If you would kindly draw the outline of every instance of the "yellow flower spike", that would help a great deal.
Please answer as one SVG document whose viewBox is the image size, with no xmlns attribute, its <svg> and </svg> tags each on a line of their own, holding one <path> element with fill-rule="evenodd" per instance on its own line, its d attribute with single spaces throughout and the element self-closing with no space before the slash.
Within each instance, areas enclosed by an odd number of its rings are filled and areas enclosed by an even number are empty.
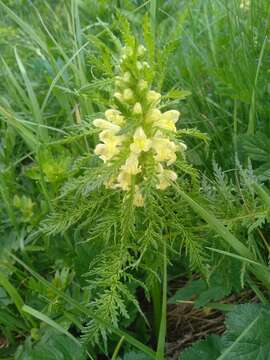
<svg viewBox="0 0 270 360">
<path fill-rule="evenodd" d="M 133 205 L 137 207 L 143 207 L 144 205 L 144 199 L 141 193 L 138 185 L 135 185 L 135 189 L 133 201 Z"/>
<path fill-rule="evenodd" d="M 141 115 L 143 111 L 142 108 L 141 104 L 138 102 L 134 105 L 133 109 L 133 113 L 136 115 Z"/>
<path fill-rule="evenodd" d="M 158 104 L 160 102 L 161 98 L 161 94 L 152 90 L 151 90 L 147 92 L 146 98 L 149 104 Z"/>
<path fill-rule="evenodd" d="M 147 137 L 142 127 L 138 127 L 135 132 L 133 136 L 133 138 L 134 142 L 130 145 L 130 150 L 135 153 L 139 155 L 142 151 L 146 152 L 150 149 L 151 145 L 151 140 L 147 138 Z"/>
<path fill-rule="evenodd" d="M 154 123 L 160 120 L 161 118 L 161 114 L 160 110 L 154 108 L 149 111 L 148 112 L 146 116 L 145 121 L 148 123 Z"/>
<path fill-rule="evenodd" d="M 125 89 L 123 93 L 123 97 L 124 101 L 127 101 L 128 102 L 133 100 L 134 96 L 134 95 L 132 90 L 128 88 L 129 89 Z"/>
<path fill-rule="evenodd" d="M 131 153 L 127 159 L 125 163 L 126 164 L 121 167 L 121 170 L 131 175 L 135 175 L 142 171 L 141 170 L 141 166 L 140 168 L 139 165 L 138 154 L 132 153 Z"/>
<path fill-rule="evenodd" d="M 128 191 L 130 188 L 132 179 L 132 175 L 129 174 L 124 171 L 121 171 L 118 176 L 117 178 L 118 184 L 117 182 L 116 187 L 118 187 L 125 191 Z"/>
<path fill-rule="evenodd" d="M 105 163 L 110 160 L 116 155 L 118 155 L 119 151 L 119 150 L 115 144 L 113 143 L 108 143 L 104 144 L 98 144 L 95 149 L 94 151 L 96 155 L 98 155 Z"/>
<path fill-rule="evenodd" d="M 103 119 L 95 119 L 93 122 L 93 124 L 94 126 L 99 128 L 103 130 L 110 130 L 115 133 L 119 132 L 121 130 L 120 126 L 117 125 Z"/>
<path fill-rule="evenodd" d="M 105 116 L 107 119 L 108 120 L 115 124 L 120 126 L 124 124 L 125 121 L 123 116 L 121 115 L 120 111 L 113 109 L 109 109 L 105 111 Z"/>
<path fill-rule="evenodd" d="M 170 186 L 171 181 L 176 181 L 177 179 L 177 175 L 174 171 L 170 170 L 164 170 L 161 166 L 162 170 L 157 176 L 159 181 L 159 183 L 156 187 L 157 189 L 164 190 L 168 187 Z"/>
</svg>

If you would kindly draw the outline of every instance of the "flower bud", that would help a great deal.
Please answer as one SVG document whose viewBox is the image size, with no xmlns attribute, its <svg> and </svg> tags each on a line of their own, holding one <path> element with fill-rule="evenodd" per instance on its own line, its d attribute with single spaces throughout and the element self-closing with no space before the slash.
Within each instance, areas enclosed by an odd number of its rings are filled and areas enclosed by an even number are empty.
<svg viewBox="0 0 270 360">
<path fill-rule="evenodd" d="M 93 124 L 94 126 L 104 130 L 106 129 L 110 129 L 112 132 L 116 133 L 122 129 L 119 126 L 112 123 L 106 120 L 102 119 L 95 119 L 93 122 Z"/>
<path fill-rule="evenodd" d="M 146 49 L 143 45 L 139 45 L 137 51 L 138 56 L 143 56 L 145 54 L 146 50 Z"/>
<path fill-rule="evenodd" d="M 161 94 L 157 92 L 151 90 L 149 91 L 148 92 L 146 96 L 148 103 L 152 104 L 155 103 L 159 103 L 159 102 L 161 98 Z"/>
<path fill-rule="evenodd" d="M 141 61 L 137 61 L 136 64 L 138 70 L 141 71 L 143 68 L 143 63 Z"/>
<path fill-rule="evenodd" d="M 138 185 L 135 185 L 135 190 L 133 202 L 133 205 L 137 207 L 143 207 L 144 205 L 144 199 L 141 193 Z"/>
<path fill-rule="evenodd" d="M 161 116 L 161 114 L 160 110 L 156 109 L 152 109 L 147 113 L 145 121 L 148 123 L 154 123 L 160 120 Z"/>
<path fill-rule="evenodd" d="M 133 113 L 136 115 L 141 115 L 143 111 L 142 108 L 141 104 L 138 102 L 134 105 L 133 109 Z"/>
<path fill-rule="evenodd" d="M 133 100 L 133 91 L 129 88 L 127 89 L 125 89 L 123 93 L 123 97 L 124 101 L 131 102 L 129 101 Z"/>
<path fill-rule="evenodd" d="M 124 73 L 122 78 L 124 82 L 129 83 L 131 80 L 131 76 L 130 72 L 126 72 Z"/>
<path fill-rule="evenodd" d="M 118 101 L 123 102 L 123 97 L 121 93 L 117 92 L 116 93 L 115 92 L 113 96 L 118 100 Z"/>
</svg>

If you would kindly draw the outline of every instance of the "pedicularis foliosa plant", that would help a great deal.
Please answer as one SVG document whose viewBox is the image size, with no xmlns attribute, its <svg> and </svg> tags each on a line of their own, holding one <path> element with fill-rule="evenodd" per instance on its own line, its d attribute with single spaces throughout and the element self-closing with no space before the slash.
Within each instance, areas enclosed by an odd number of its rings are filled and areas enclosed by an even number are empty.
<svg viewBox="0 0 270 360">
<path fill-rule="evenodd" d="M 43 225 L 43 230 L 51 236 L 58 233 L 73 234 L 73 239 L 81 239 L 75 244 L 76 256 L 83 253 L 87 258 L 87 268 L 84 275 L 89 292 L 89 306 L 95 314 L 95 320 L 89 319 L 84 329 L 84 341 L 98 342 L 101 337 L 105 340 L 110 328 L 118 326 L 120 319 L 132 322 L 130 307 L 133 307 L 143 315 L 136 294 L 139 287 L 143 288 L 148 299 L 159 302 L 164 261 L 169 260 L 171 255 L 179 254 L 183 247 L 189 253 L 191 264 L 200 266 L 201 258 L 200 245 L 182 224 L 185 212 L 184 205 L 175 191 L 175 187 L 188 188 L 197 186 L 197 173 L 186 160 L 185 153 L 187 148 L 181 137 L 187 135 L 194 135 L 204 139 L 204 135 L 192 129 L 177 130 L 177 125 L 181 120 L 180 112 L 170 106 L 178 106 L 178 101 L 171 102 L 169 97 L 156 91 L 154 87 L 155 71 L 154 67 L 149 65 L 147 49 L 137 42 L 134 37 L 130 37 L 128 43 L 122 47 L 118 62 L 115 66 L 115 73 L 108 106 L 101 115 L 92 118 L 91 130 L 98 138 L 90 161 L 79 176 L 74 175 L 63 187 L 54 211 Z M 80 258 L 80 267 L 84 262 Z"/>
</svg>

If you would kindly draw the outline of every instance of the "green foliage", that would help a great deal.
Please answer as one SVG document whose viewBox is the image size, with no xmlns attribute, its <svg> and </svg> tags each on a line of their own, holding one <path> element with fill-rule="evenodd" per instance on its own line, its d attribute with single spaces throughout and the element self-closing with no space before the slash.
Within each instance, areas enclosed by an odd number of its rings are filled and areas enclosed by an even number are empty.
<svg viewBox="0 0 270 360">
<path fill-rule="evenodd" d="M 198 360 L 196 359 L 205 360 L 217 360 L 220 354 L 221 354 L 222 344 L 221 340 L 218 336 L 212 335 L 206 338 L 206 340 L 202 340 L 195 343 L 192 347 L 185 351 L 181 355 L 181 360 Z"/>
<path fill-rule="evenodd" d="M 15 355 L 15 359 L 18 360 L 58 360 L 62 359 L 65 360 L 83 360 L 87 359 L 86 355 L 83 349 L 80 345 L 74 343 L 71 339 L 64 335 L 62 335 L 53 330 L 47 330 L 45 333 L 34 346 L 32 342 L 29 338 L 24 345 L 19 347 Z"/>
<path fill-rule="evenodd" d="M 227 329 L 225 333 L 221 338 L 210 336 L 204 341 L 200 341 L 196 343 L 190 348 L 184 351 L 181 355 L 181 359 L 186 360 L 190 360 L 198 358 L 203 359 L 234 359 L 232 360 L 241 359 L 256 360 L 263 359 L 267 359 L 269 355 L 269 343 L 268 341 L 270 328 L 269 325 L 269 320 L 270 312 L 269 305 L 249 304 L 243 304 L 241 305 L 237 305 L 232 312 L 227 315 L 226 320 Z"/>
</svg>

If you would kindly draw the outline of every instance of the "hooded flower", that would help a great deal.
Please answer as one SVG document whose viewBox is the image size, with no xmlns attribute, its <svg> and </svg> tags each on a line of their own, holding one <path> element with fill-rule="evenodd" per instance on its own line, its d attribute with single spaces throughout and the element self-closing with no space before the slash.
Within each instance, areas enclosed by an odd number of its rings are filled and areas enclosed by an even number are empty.
<svg viewBox="0 0 270 360">
<path fill-rule="evenodd" d="M 150 149 L 151 145 L 151 140 L 147 138 L 147 137 L 142 127 L 138 127 L 135 131 L 134 135 L 133 136 L 133 142 L 130 146 L 130 150 L 135 153 L 139 154 L 143 151 L 146 152 Z"/>
</svg>

